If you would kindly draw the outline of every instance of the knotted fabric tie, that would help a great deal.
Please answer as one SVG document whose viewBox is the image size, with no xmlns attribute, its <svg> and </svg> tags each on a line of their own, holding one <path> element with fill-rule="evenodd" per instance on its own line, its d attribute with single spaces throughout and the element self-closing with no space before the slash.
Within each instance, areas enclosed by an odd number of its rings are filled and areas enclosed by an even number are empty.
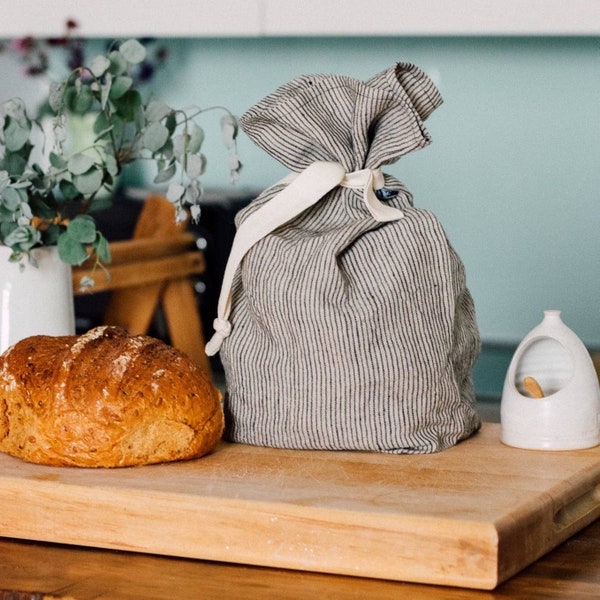
<svg viewBox="0 0 600 600">
<path fill-rule="evenodd" d="M 228 319 L 230 314 L 232 298 L 231 294 L 234 276 L 244 257 L 251 247 L 267 235 L 294 218 L 316 203 L 326 194 L 334 188 L 339 186 L 362 190 L 364 203 L 375 220 L 381 222 L 393 221 L 402 218 L 403 214 L 400 209 L 384 204 L 376 197 L 375 190 L 384 187 L 384 177 L 380 169 L 366 169 L 347 173 L 339 163 L 320 161 L 312 164 L 299 174 L 290 174 L 277 184 L 288 184 L 280 192 L 249 216 L 238 228 L 227 263 L 218 303 L 218 315 L 213 324 L 216 332 L 205 347 L 206 355 L 211 356 L 218 352 L 225 338 L 230 334 L 231 325 Z"/>
</svg>

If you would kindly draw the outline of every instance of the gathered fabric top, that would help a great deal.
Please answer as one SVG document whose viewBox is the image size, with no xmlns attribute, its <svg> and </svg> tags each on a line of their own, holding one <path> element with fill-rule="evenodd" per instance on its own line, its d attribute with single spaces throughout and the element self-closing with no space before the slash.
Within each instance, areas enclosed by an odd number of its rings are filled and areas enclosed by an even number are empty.
<svg viewBox="0 0 600 600">
<path fill-rule="evenodd" d="M 240 126 L 256 144 L 292 171 L 299 172 L 318 161 L 338 162 L 349 172 L 375 168 L 395 162 L 403 155 L 428 145 L 432 141 L 422 122 L 442 103 L 442 97 L 430 78 L 419 68 L 409 63 L 401 62 L 366 81 L 339 75 L 304 75 L 278 88 L 246 112 L 240 119 Z"/>
<path fill-rule="evenodd" d="M 375 192 L 384 187 L 385 179 L 380 166 L 395 162 L 403 155 L 428 145 L 431 139 L 422 123 L 442 101 L 441 95 L 427 75 L 416 66 L 402 62 L 364 82 L 350 77 L 334 75 L 313 75 L 300 77 L 280 87 L 245 113 L 239 121 L 243 129 L 255 143 L 291 170 L 291 174 L 264 192 L 255 202 L 256 208 L 246 213 L 239 225 L 225 271 L 218 306 L 218 315 L 214 322 L 215 333 L 206 346 L 206 354 L 215 355 L 231 332 L 230 316 L 232 301 L 232 288 L 235 274 L 246 254 L 256 243 L 312 206 L 338 186 L 355 190 L 360 194 L 364 206 L 375 222 L 388 222 L 402 218 L 403 210 L 380 201 Z"/>
</svg>

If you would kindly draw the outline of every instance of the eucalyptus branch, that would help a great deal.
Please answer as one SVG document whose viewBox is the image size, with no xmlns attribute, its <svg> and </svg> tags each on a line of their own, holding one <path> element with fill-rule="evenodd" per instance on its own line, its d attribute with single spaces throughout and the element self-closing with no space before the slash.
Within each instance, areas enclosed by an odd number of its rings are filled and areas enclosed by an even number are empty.
<svg viewBox="0 0 600 600">
<path fill-rule="evenodd" d="M 31 163 L 31 153 L 34 146 L 31 129 L 40 125 L 28 118 L 22 101 L 14 100 L 0 106 L 0 242 L 11 247 L 15 255 L 21 256 L 38 245 L 57 244 L 62 260 L 78 265 L 93 253 L 96 261 L 109 262 L 108 243 L 88 213 L 93 211 L 100 191 L 111 188 L 124 165 L 138 160 L 153 161 L 157 167 L 154 183 L 168 185 L 166 196 L 175 204 L 177 219 L 184 219 L 188 210 L 196 221 L 200 217 L 201 179 L 206 167 L 206 158 L 202 151 L 204 132 L 195 120 L 202 114 L 218 110 L 223 112 L 220 123 L 223 143 L 228 150 L 232 179 L 236 179 L 241 168 L 237 153 L 237 118 L 224 106 L 173 108 L 153 97 L 145 102 L 132 76 L 133 69 L 145 60 L 146 50 L 137 40 L 128 40 L 112 44 L 106 53 L 95 58 L 90 65 L 74 68 L 62 82 L 51 86 L 48 101 L 55 114 L 53 125 L 54 145 L 49 154 L 50 168 L 46 169 Z M 94 115 L 94 143 L 66 157 L 67 115 Z M 61 216 L 75 212 L 79 213 L 69 221 Z"/>
</svg>

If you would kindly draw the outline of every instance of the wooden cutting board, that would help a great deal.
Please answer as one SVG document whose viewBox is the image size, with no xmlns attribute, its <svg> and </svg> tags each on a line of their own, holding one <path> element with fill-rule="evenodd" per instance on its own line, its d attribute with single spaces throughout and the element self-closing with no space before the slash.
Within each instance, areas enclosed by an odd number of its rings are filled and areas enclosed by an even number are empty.
<svg viewBox="0 0 600 600">
<path fill-rule="evenodd" d="M 485 424 L 479 434 L 451 449 L 434 455 L 400 456 L 367 453 L 281 450 L 223 443 L 212 455 L 195 461 L 143 467 L 108 470 L 44 467 L 0 454 L 0 532 L 2 536 L 266 566 L 476 588 L 491 589 L 600 516 L 600 447 L 581 451 L 551 452 L 518 450 L 501 444 L 499 424 Z"/>
</svg>

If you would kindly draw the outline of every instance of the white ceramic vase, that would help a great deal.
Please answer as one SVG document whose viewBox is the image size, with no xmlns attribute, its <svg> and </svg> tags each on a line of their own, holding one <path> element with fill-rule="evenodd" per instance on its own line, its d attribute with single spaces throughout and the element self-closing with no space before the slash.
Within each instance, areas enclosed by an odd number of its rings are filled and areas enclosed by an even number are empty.
<svg viewBox="0 0 600 600">
<path fill-rule="evenodd" d="M 542 450 L 571 450 L 591 447 L 600 444 L 600 390 L 596 373 L 589 353 L 577 335 L 564 324 L 558 310 L 547 310 L 541 323 L 526 336 L 517 349 L 509 367 L 504 385 L 501 406 L 502 441 L 506 444 L 520 448 Z M 524 388 L 524 377 L 534 377 L 544 392 L 542 399 L 529 397 Z"/>
<path fill-rule="evenodd" d="M 38 334 L 49 335 L 73 335 L 75 330 L 74 305 L 71 274 L 71 267 L 60 260 L 56 246 L 36 249 L 32 252 L 38 265 L 34 266 L 25 260 L 22 269 L 18 263 L 8 262 L 11 251 L 8 247 L 0 246 L 0 352 L 4 352 L 7 348 L 23 338 Z"/>
</svg>

